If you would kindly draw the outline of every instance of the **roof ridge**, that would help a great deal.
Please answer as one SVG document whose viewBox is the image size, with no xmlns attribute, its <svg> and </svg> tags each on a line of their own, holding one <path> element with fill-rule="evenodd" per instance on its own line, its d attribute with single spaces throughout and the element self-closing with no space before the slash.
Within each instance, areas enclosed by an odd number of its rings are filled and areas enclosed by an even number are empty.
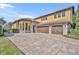
<svg viewBox="0 0 79 59">
<path fill-rule="evenodd" d="M 43 15 L 38 17 L 34 18 L 34 20 L 39 18 L 42 17 L 50 15 L 61 11 L 72 8 L 74 9 L 74 6 L 72 6 L 67 8 L 61 9 L 59 10 L 54 12 Z"/>
</svg>

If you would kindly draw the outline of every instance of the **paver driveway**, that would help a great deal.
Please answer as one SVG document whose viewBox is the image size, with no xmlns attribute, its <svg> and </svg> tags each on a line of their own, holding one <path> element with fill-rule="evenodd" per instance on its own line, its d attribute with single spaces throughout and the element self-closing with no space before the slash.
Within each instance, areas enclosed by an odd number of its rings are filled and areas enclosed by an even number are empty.
<svg viewBox="0 0 79 59">
<path fill-rule="evenodd" d="M 42 33 L 18 33 L 20 34 L 16 34 L 13 36 L 7 38 L 11 38 L 9 39 L 19 48 L 26 54 L 35 55 L 48 55 L 46 54 L 50 55 L 54 54 L 55 55 L 59 54 L 60 56 L 60 54 L 64 55 L 62 54 L 70 55 L 75 54 L 79 54 L 79 40 L 72 39 L 68 38 L 66 38 L 61 35 L 51 34 L 53 35 Z"/>
</svg>

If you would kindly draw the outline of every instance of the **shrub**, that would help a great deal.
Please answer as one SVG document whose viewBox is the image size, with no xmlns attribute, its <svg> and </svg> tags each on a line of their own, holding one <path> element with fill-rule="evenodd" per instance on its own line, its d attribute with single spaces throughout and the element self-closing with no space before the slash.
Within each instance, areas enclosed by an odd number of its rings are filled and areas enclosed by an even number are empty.
<svg viewBox="0 0 79 59">
<path fill-rule="evenodd" d="M 15 33 L 19 33 L 19 29 L 12 29 L 12 32 Z"/>
<path fill-rule="evenodd" d="M 0 35 L 3 35 L 4 34 L 3 29 L 2 25 L 1 27 L 0 25 Z"/>
</svg>

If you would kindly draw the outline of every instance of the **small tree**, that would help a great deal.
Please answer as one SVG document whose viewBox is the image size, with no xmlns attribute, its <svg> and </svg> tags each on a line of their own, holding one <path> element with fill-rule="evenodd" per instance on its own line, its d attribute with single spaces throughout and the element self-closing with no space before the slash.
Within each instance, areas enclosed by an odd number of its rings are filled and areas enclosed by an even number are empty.
<svg viewBox="0 0 79 59">
<path fill-rule="evenodd" d="M 0 22 L 3 24 L 7 23 L 6 22 L 2 16 L 0 19 Z"/>
<path fill-rule="evenodd" d="M 0 20 L 0 35 L 3 35 L 4 34 L 3 27 L 6 22 L 4 19 L 4 18 L 1 17 Z"/>
<path fill-rule="evenodd" d="M 4 26 L 4 30 L 8 31 L 9 32 L 10 32 L 12 24 L 10 23 L 6 23 Z"/>
<path fill-rule="evenodd" d="M 79 5 L 78 3 L 78 7 L 76 12 L 74 16 L 73 17 L 73 25 L 75 25 L 75 27 L 73 31 L 73 32 L 75 35 L 79 35 Z"/>
</svg>

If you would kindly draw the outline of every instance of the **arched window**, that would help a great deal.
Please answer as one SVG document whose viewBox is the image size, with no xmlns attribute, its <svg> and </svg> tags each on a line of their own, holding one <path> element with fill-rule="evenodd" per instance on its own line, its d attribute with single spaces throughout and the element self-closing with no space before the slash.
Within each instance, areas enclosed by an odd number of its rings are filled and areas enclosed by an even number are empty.
<svg viewBox="0 0 79 59">
<path fill-rule="evenodd" d="M 23 31 L 24 29 L 24 23 L 22 23 L 23 27 Z"/>
<path fill-rule="evenodd" d="M 26 22 L 25 24 L 26 28 L 24 29 L 28 30 L 27 29 L 28 24 Z"/>
</svg>

